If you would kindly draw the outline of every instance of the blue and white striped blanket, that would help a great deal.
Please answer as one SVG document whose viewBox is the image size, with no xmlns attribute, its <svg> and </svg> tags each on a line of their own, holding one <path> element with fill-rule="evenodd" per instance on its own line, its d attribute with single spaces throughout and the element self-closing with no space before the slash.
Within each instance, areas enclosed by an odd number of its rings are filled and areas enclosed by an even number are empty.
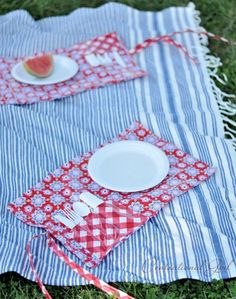
<svg viewBox="0 0 236 299">
<path fill-rule="evenodd" d="M 236 277 L 236 221 L 232 211 L 235 207 L 236 181 L 236 156 L 230 141 L 224 140 L 224 128 L 216 97 L 216 89 L 206 67 L 210 56 L 195 34 L 176 35 L 176 40 L 186 46 L 190 53 L 198 57 L 200 64 L 195 66 L 179 51 L 174 47 L 159 43 L 147 49 L 135 57 L 137 63 L 149 73 L 149 77 L 86 92 L 65 99 L 25 106 L 0 106 L 0 113 L 0 272 L 15 271 L 29 279 L 33 279 L 25 249 L 27 241 L 41 230 L 26 225 L 16 219 L 6 208 L 7 204 L 40 180 L 48 173 L 73 157 L 92 149 L 101 143 L 115 136 L 130 124 L 137 119 L 160 136 L 174 143 L 189 153 L 218 168 L 217 174 L 201 185 L 174 200 L 136 233 L 110 253 L 98 268 L 91 270 L 94 274 L 106 281 L 136 281 L 160 284 L 183 278 L 191 278 L 209 281 L 213 279 Z M 26 11 L 16 11 L 0 17 L 0 56 L 30 55 L 35 52 L 70 46 L 77 42 L 116 30 L 128 47 L 132 48 L 146 38 L 183 29 L 189 27 L 195 29 L 199 26 L 197 14 L 191 5 L 185 8 L 170 8 L 158 13 L 138 11 L 120 4 L 111 3 L 96 9 L 78 9 L 68 16 L 48 18 L 36 22 Z M 32 249 L 38 271 L 44 283 L 58 285 L 76 285 L 86 283 L 57 258 L 47 247 L 45 239 L 39 239 L 33 243 Z M 69 256 L 78 262 L 76 258 L 68 252 Z"/>
</svg>

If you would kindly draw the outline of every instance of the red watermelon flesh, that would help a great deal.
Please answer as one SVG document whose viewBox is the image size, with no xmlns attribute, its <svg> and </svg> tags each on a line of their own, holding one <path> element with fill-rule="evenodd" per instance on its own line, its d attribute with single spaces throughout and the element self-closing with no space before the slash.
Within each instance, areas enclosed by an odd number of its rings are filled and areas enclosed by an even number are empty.
<svg viewBox="0 0 236 299">
<path fill-rule="evenodd" d="M 51 55 L 46 54 L 37 57 L 31 58 L 23 62 L 24 67 L 27 72 L 28 72 L 32 75 L 42 78 L 47 77 L 52 73 L 53 69 L 53 56 Z"/>
</svg>

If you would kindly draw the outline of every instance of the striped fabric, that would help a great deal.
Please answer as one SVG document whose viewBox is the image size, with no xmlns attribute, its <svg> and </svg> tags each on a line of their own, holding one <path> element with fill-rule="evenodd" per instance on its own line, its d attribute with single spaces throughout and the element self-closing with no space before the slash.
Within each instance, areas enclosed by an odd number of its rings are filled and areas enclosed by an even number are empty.
<svg viewBox="0 0 236 299">
<path fill-rule="evenodd" d="M 42 230 L 24 225 L 13 216 L 6 208 L 7 204 L 66 161 L 97 146 L 101 143 L 115 136 L 136 119 L 160 136 L 174 143 L 192 155 L 218 168 L 217 174 L 201 185 L 174 200 L 136 233 L 110 253 L 100 265 L 91 272 L 105 281 L 136 281 L 160 284 L 183 278 L 192 278 L 208 281 L 236 276 L 236 221 L 232 211 L 235 207 L 236 183 L 235 177 L 236 155 L 230 142 L 224 139 L 223 123 L 212 88 L 201 45 L 196 35 L 192 34 L 175 36 L 176 40 L 186 46 L 191 55 L 199 57 L 200 65 L 194 65 L 179 51 L 173 47 L 159 43 L 147 49 L 135 57 L 137 63 L 149 73 L 148 77 L 86 92 L 65 99 L 25 106 L 0 106 L 0 239 L 0 272 L 15 271 L 29 279 L 33 279 L 25 248 L 27 241 Z M 130 49 L 148 37 L 189 28 L 197 29 L 196 14 L 191 5 L 185 8 L 170 8 L 158 13 L 141 12 L 122 5 L 111 3 L 96 9 L 83 8 L 75 11 L 68 16 L 48 18 L 35 22 L 26 11 L 16 11 L 0 17 L 0 33 L 1 39 L 0 56 L 11 57 L 18 55 L 30 55 L 37 51 L 51 50 L 57 47 L 66 47 L 78 42 L 109 32 L 116 31 Z M 85 281 L 59 260 L 47 247 L 45 239 L 34 240 L 32 247 L 37 269 L 44 283 L 56 285 L 84 285 Z M 70 258 L 77 262 L 79 261 L 67 251 Z"/>
</svg>

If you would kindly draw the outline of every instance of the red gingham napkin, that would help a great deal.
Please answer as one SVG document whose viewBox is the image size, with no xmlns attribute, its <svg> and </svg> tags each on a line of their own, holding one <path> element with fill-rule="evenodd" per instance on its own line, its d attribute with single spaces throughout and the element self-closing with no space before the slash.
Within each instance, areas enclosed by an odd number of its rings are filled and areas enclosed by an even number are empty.
<svg viewBox="0 0 236 299">
<path fill-rule="evenodd" d="M 28 57 L 16 57 L 12 59 L 7 59 L 3 57 L 0 57 L 0 104 L 30 104 L 42 101 L 50 101 L 58 98 L 62 98 L 68 96 L 87 90 L 97 88 L 109 84 L 113 84 L 141 77 L 147 74 L 137 66 L 129 52 L 123 43 L 121 42 L 116 33 L 109 33 L 104 35 L 96 37 L 88 41 L 77 44 L 70 48 L 57 49 L 50 53 L 52 54 L 65 55 L 75 60 L 79 66 L 79 71 L 74 77 L 64 82 L 48 85 L 44 85 L 38 86 L 21 83 L 15 80 L 11 75 L 11 71 L 14 65 L 21 61 L 26 59 Z M 122 66 L 115 62 L 108 65 L 102 65 L 95 67 L 90 66 L 85 59 L 85 55 L 92 54 L 102 54 L 107 53 L 117 51 L 124 61 L 126 66 Z"/>
<path fill-rule="evenodd" d="M 170 168 L 168 175 L 160 184 L 148 190 L 142 192 L 128 193 L 122 193 L 109 190 L 100 186 L 92 180 L 88 173 L 87 168 L 88 162 L 93 152 L 77 157 L 66 163 L 45 178 L 39 183 L 8 205 L 15 216 L 27 224 L 45 228 L 51 235 L 57 239 L 69 250 L 81 259 L 88 267 L 96 267 L 112 248 L 118 244 L 139 228 L 151 217 L 155 216 L 161 208 L 167 204 L 174 198 L 178 196 L 204 181 L 215 172 L 215 168 L 193 157 L 179 149 L 174 145 L 158 137 L 145 128 L 138 122 L 136 122 L 121 134 L 109 142 L 114 142 L 122 140 L 138 140 L 151 143 L 164 151 L 169 158 Z M 65 225 L 56 220 L 55 215 L 62 212 L 66 207 L 71 207 L 75 201 L 79 201 L 79 195 L 87 190 L 105 201 L 85 217 L 83 221 L 72 229 L 67 228 Z"/>
</svg>

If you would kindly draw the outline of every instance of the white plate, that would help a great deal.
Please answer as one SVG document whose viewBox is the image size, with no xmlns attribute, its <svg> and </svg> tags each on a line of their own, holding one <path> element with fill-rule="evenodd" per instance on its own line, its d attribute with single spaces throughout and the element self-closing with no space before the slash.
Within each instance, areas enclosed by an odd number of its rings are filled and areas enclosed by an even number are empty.
<svg viewBox="0 0 236 299">
<path fill-rule="evenodd" d="M 88 165 L 88 170 L 89 174 L 95 182 L 104 187 L 111 190 L 123 192 L 135 192 L 147 189 L 153 187 L 161 182 L 166 176 L 169 170 L 169 161 L 164 152 L 152 144 L 140 141 L 120 141 L 105 146 L 96 151 L 90 159 Z"/>
<path fill-rule="evenodd" d="M 69 79 L 75 75 L 78 72 L 79 68 L 78 64 L 72 59 L 68 57 L 60 55 L 53 55 L 54 63 L 54 68 L 52 72 L 52 74 L 45 78 L 39 78 L 32 75 L 27 72 L 24 67 L 22 62 L 19 63 L 15 65 L 12 69 L 11 73 L 14 79 L 23 83 L 25 83 L 35 85 L 45 85 L 57 83 L 62 82 Z"/>
</svg>

